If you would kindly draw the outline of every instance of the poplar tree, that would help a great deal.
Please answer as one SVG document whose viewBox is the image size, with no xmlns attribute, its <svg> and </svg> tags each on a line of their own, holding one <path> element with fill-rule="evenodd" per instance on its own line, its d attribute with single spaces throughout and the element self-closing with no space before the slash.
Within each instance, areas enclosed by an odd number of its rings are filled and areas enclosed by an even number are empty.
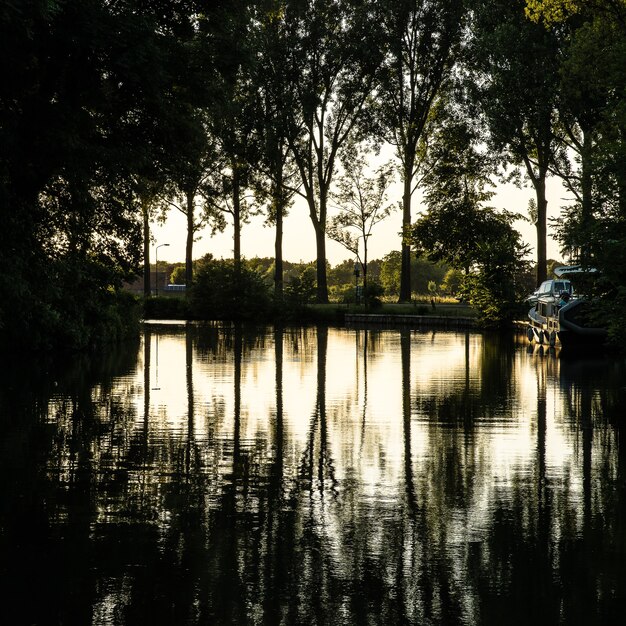
<svg viewBox="0 0 626 626">
<path fill-rule="evenodd" d="M 476 106 L 483 112 L 489 127 L 489 141 L 492 149 L 501 154 L 505 163 L 520 168 L 534 188 L 536 200 L 536 214 L 532 216 L 536 229 L 537 285 L 545 280 L 547 272 L 547 207 L 546 184 L 551 169 L 556 159 L 557 145 L 554 122 L 559 89 L 559 41 L 556 35 L 526 18 L 524 12 L 524 0 L 474 0 L 471 47 L 471 65 L 473 72 L 470 77 Z"/>
<path fill-rule="evenodd" d="M 382 139 L 394 146 L 399 161 L 403 186 L 402 205 L 402 264 L 399 300 L 403 302 L 411 300 L 410 230 L 412 218 L 412 203 L 423 155 L 420 149 L 420 142 L 424 147 L 424 134 L 431 111 L 442 85 L 454 67 L 462 40 L 465 17 L 465 0 L 389 0 L 385 5 L 383 23 L 385 42 L 385 55 L 377 93 L 378 126 Z"/>
<path fill-rule="evenodd" d="M 266 223 L 275 227 L 274 258 L 274 294 L 278 300 L 282 299 L 284 283 L 283 242 L 283 220 L 286 215 L 298 188 L 298 174 L 289 146 L 289 108 L 294 104 L 291 95 L 293 91 L 285 71 L 285 65 L 289 55 L 286 18 L 286 0 L 265 0 L 261 5 L 255 31 L 257 62 L 254 66 L 253 80 L 257 91 L 257 130 L 260 141 L 259 152 L 253 179 L 256 196 L 266 206 Z"/>
<path fill-rule="evenodd" d="M 298 194 L 306 200 L 315 234 L 317 257 L 316 261 L 317 299 L 320 303 L 328 302 L 326 250 L 326 235 L 329 193 L 336 168 L 339 151 L 364 119 L 364 110 L 374 87 L 374 73 L 379 64 L 375 8 L 376 3 L 365 0 L 314 0 L 306 3 L 292 0 L 285 4 L 289 54 L 284 68 L 291 86 L 290 97 L 293 104 L 287 109 L 288 143 L 301 179 Z"/>
</svg>

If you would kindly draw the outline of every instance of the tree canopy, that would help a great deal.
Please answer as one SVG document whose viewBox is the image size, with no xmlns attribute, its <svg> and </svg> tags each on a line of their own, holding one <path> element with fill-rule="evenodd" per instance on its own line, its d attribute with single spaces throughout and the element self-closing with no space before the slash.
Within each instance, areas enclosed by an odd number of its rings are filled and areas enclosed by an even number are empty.
<svg viewBox="0 0 626 626">
<path fill-rule="evenodd" d="M 196 0 L 5 2 L 0 12 L 0 209 L 3 226 L 0 237 L 1 276 L 0 333 L 5 345 L 21 342 L 37 347 L 86 347 L 123 332 L 127 301 L 119 289 L 143 268 L 149 283 L 150 226 L 159 205 L 174 203 L 188 215 L 186 283 L 193 282 L 193 244 L 210 217 L 214 228 L 225 226 L 224 213 L 233 219 L 235 274 L 241 266 L 241 228 L 250 214 L 261 211 L 276 230 L 275 293 L 279 296 L 290 266 L 282 259 L 282 219 L 296 194 L 304 198 L 316 242 L 315 280 L 308 269 L 297 277 L 307 298 L 314 282 L 318 302 L 328 301 L 326 240 L 357 225 L 363 238 L 388 205 L 373 180 L 357 175 L 358 158 L 340 165 L 340 153 L 353 142 L 391 148 L 402 185 L 402 224 L 398 231 L 398 252 L 390 252 L 384 279 L 391 285 L 399 275 L 399 300 L 409 300 L 415 284 L 410 271 L 428 272 L 414 260 L 417 251 L 476 278 L 518 271 L 525 249 L 512 225 L 520 207 L 490 208 L 490 181 L 514 172 L 520 185 L 530 183 L 535 193 L 537 280 L 546 276 L 547 187 L 551 177 L 559 177 L 572 196 L 553 228 L 567 258 L 602 270 L 596 293 L 612 306 L 615 337 L 626 324 L 626 91 L 626 3 L 622 0 L 319 0 L 221 0 L 209 3 Z M 415 224 L 411 209 L 419 200 L 424 210 Z"/>
</svg>

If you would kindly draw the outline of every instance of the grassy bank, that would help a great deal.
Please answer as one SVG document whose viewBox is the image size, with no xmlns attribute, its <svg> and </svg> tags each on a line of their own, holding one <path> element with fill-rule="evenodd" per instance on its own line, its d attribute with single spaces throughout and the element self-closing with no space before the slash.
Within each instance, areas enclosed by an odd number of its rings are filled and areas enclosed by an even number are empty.
<svg viewBox="0 0 626 626">
<path fill-rule="evenodd" d="M 267 321 L 310 322 L 322 322 L 343 324 L 346 313 L 369 313 L 378 315 L 405 316 L 409 315 L 477 318 L 477 312 L 467 304 L 450 301 L 436 302 L 434 308 L 429 301 L 424 300 L 406 304 L 386 303 L 374 308 L 369 308 L 352 304 L 333 303 L 325 304 L 312 304 L 303 306 L 296 309 L 276 309 Z M 179 297 L 160 296 L 151 298 L 145 301 L 144 312 L 144 319 L 194 319 L 189 310 L 186 299 Z"/>
<path fill-rule="evenodd" d="M 363 306 L 336 304 L 315 304 L 307 306 L 307 315 L 316 321 L 331 321 L 342 324 L 346 313 L 352 314 L 354 313 L 393 316 L 410 316 L 414 315 L 421 316 L 462 317 L 477 318 L 477 312 L 468 305 L 460 303 L 438 303 L 433 308 L 430 304 L 412 303 L 403 304 L 393 303 L 385 303 L 378 307 L 369 309 Z"/>
</svg>

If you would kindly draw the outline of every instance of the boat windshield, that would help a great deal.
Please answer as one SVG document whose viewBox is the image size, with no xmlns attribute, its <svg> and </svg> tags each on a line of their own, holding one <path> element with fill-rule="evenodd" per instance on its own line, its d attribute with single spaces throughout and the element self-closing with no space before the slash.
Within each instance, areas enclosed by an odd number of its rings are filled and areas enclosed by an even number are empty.
<svg viewBox="0 0 626 626">
<path fill-rule="evenodd" d="M 571 295 L 573 291 L 572 285 L 570 281 L 565 280 L 563 281 L 555 281 L 554 286 L 554 293 L 559 294 L 565 292 L 569 293 Z"/>
</svg>

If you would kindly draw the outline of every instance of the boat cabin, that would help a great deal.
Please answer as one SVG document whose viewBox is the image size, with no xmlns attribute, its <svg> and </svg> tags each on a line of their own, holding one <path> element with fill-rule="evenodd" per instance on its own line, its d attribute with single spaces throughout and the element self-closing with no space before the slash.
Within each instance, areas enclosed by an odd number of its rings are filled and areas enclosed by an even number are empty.
<svg viewBox="0 0 626 626">
<path fill-rule="evenodd" d="M 564 279 L 551 279 L 543 282 L 541 284 L 531 295 L 526 298 L 526 301 L 532 305 L 537 303 L 539 298 L 553 298 L 558 299 L 561 293 L 565 291 L 571 296 L 574 296 L 574 291 L 571 281 Z"/>
<path fill-rule="evenodd" d="M 561 293 L 566 292 L 573 296 L 573 288 L 572 283 L 568 280 L 559 279 L 561 280 L 547 280 L 541 283 L 540 287 L 536 290 L 535 294 L 539 297 L 543 297 L 547 296 L 558 297 Z"/>
<path fill-rule="evenodd" d="M 541 299 L 537 301 L 536 308 L 537 313 L 543 317 L 548 318 L 556 316 L 558 310 L 558 306 L 555 301 L 551 301 L 547 299 Z"/>
</svg>

